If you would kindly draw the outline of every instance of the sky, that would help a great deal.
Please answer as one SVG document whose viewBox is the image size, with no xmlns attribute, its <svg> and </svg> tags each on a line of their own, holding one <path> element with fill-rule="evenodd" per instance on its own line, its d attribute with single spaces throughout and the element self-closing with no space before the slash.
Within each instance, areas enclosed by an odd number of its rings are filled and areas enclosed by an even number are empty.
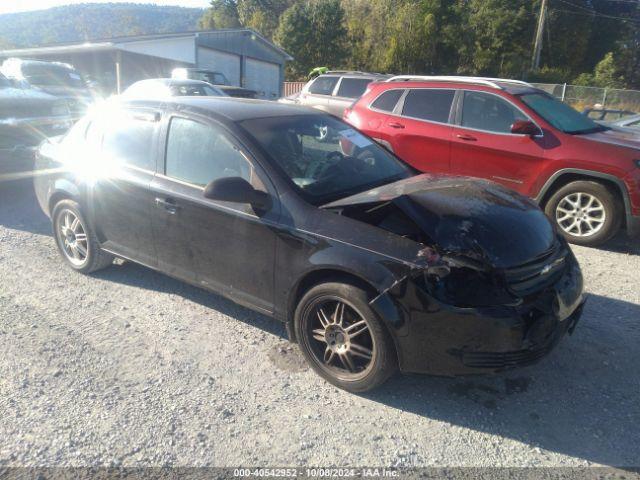
<svg viewBox="0 0 640 480">
<path fill-rule="evenodd" d="M 0 14 L 44 9 L 52 7 L 72 4 L 87 3 L 150 3 L 158 5 L 176 5 L 186 7 L 199 7 L 204 8 L 210 5 L 208 0 L 150 0 L 141 2 L 133 0 L 40 0 L 25 0 L 13 2 L 6 0 L 0 0 Z"/>
</svg>

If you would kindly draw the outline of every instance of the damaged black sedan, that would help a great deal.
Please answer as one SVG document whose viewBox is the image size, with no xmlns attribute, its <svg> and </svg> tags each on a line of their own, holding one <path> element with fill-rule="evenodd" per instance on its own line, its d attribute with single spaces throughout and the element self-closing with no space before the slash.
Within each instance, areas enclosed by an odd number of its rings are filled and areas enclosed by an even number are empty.
<svg viewBox="0 0 640 480">
<path fill-rule="evenodd" d="M 483 373 L 533 363 L 550 351 L 565 333 L 574 330 L 584 303 L 582 276 L 574 255 L 541 210 L 528 199 L 492 183 L 457 177 L 418 175 L 393 155 L 337 118 L 299 107 L 252 100 L 183 98 L 167 102 L 127 102 L 110 104 L 78 123 L 63 139 L 42 145 L 37 162 L 57 173 L 35 179 L 41 207 L 51 216 L 56 245 L 69 266 L 85 274 L 110 265 L 114 257 L 125 258 L 226 296 L 243 305 L 283 321 L 292 340 L 297 341 L 311 366 L 327 380 L 350 391 L 365 391 L 380 384 L 396 371 L 449 375 Z"/>
</svg>

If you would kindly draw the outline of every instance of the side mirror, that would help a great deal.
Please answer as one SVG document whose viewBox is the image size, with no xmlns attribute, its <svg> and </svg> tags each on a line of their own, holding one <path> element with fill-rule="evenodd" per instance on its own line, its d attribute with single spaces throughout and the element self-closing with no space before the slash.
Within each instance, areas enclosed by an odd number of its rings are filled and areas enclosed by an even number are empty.
<svg viewBox="0 0 640 480">
<path fill-rule="evenodd" d="M 240 177 L 228 177 L 215 180 L 209 183 L 205 188 L 204 193 L 204 197 L 212 200 L 249 204 L 256 209 L 265 210 L 269 208 L 271 203 L 269 195 L 267 193 L 257 190 L 246 180 Z"/>
<path fill-rule="evenodd" d="M 511 133 L 515 134 L 519 134 L 533 136 L 541 135 L 542 133 L 538 127 L 533 122 L 526 120 L 516 120 L 511 126 Z"/>
</svg>

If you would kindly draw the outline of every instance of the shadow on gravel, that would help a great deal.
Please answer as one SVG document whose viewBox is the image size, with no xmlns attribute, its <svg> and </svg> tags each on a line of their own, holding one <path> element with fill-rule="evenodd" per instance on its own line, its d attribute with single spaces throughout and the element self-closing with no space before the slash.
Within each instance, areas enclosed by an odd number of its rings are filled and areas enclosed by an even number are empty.
<svg viewBox="0 0 640 480">
<path fill-rule="evenodd" d="M 622 232 L 599 248 L 611 252 L 636 255 L 640 255 L 640 236 L 632 238 L 626 235 L 626 232 Z"/>
<path fill-rule="evenodd" d="M 640 305 L 591 294 L 585 313 L 574 334 L 565 338 L 549 356 L 536 365 L 491 376 L 447 378 L 410 375 L 396 377 L 379 389 L 363 396 L 397 409 L 444 422 L 521 441 L 534 449 L 543 449 L 603 464 L 623 467 L 638 465 L 640 458 L 640 403 L 637 396 L 640 391 L 640 377 L 637 372 L 640 364 L 640 324 Z"/>
<path fill-rule="evenodd" d="M 31 180 L 20 180 L 22 181 L 0 182 L 0 225 L 13 229 L 43 235 L 51 235 L 51 230 L 50 221 L 40 208 L 37 201 Z"/>
<path fill-rule="evenodd" d="M 92 273 L 93 277 L 125 285 L 133 286 L 153 291 L 178 295 L 188 300 L 214 310 L 274 335 L 286 338 L 286 329 L 281 322 L 239 305 L 220 295 L 210 292 L 142 266 L 129 262 Z"/>
</svg>

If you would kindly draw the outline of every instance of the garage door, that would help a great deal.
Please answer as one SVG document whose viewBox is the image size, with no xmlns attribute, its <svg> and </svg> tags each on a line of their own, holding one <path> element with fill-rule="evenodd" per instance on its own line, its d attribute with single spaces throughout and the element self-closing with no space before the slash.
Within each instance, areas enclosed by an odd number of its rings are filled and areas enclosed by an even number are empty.
<svg viewBox="0 0 640 480">
<path fill-rule="evenodd" d="M 227 78 L 232 86 L 240 86 L 240 56 L 204 47 L 198 47 L 198 68 L 211 70 L 223 73 Z"/>
<path fill-rule="evenodd" d="M 245 72 L 246 87 L 257 92 L 259 98 L 274 100 L 280 97 L 280 69 L 279 65 L 249 58 L 247 58 L 246 63 L 246 74 Z"/>
</svg>

